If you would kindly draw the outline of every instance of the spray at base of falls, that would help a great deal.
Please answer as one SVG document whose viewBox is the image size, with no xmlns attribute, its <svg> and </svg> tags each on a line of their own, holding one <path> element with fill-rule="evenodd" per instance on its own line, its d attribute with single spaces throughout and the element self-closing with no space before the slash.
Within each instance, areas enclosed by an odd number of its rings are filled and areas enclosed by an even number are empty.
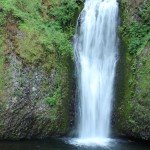
<svg viewBox="0 0 150 150">
<path fill-rule="evenodd" d="M 110 132 L 110 127 L 111 113 L 113 97 L 113 89 L 116 65 L 118 53 L 118 39 L 117 35 L 118 13 L 118 5 L 117 0 L 85 0 L 84 8 L 80 15 L 78 22 L 74 45 L 75 57 L 78 79 L 78 88 L 79 108 L 78 131 L 78 139 L 102 139 L 109 138 Z"/>
</svg>

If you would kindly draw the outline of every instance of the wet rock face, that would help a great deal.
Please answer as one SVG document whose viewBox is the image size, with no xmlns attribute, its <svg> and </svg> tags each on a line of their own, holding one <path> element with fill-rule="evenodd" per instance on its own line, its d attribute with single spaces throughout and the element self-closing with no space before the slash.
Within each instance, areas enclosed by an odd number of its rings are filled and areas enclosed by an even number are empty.
<svg viewBox="0 0 150 150">
<path fill-rule="evenodd" d="M 74 108 L 74 94 L 72 76 L 71 67 L 64 64 L 63 68 L 57 66 L 52 68 L 47 72 L 42 65 L 36 65 L 24 63 L 24 60 L 11 49 L 7 54 L 5 62 L 5 67 L 6 71 L 5 76 L 5 84 L 3 90 L 0 89 L 0 139 L 7 139 L 14 140 L 32 138 L 39 138 L 53 136 L 58 136 L 66 134 L 73 125 L 73 120 L 74 116 L 73 112 Z M 70 59 L 65 61 L 62 63 L 69 63 Z M 14 44 L 9 41 L 9 42 L 12 46 Z"/>
<path fill-rule="evenodd" d="M 20 3 L 17 1 L 8 5 L 6 0 L 4 3 L 0 4 L 0 77 L 0 139 L 17 139 L 37 137 L 44 137 L 54 135 L 59 135 L 66 134 L 68 130 L 73 123 L 74 113 L 74 101 L 71 99 L 74 99 L 74 84 L 72 80 L 73 72 L 72 47 L 70 41 L 73 35 L 74 22 L 76 22 L 76 15 L 78 16 L 80 10 L 75 2 L 66 1 L 69 5 L 66 6 L 69 7 L 70 14 L 65 14 L 66 10 L 64 8 L 66 4 L 61 4 L 60 0 L 55 0 L 58 2 L 52 2 L 48 0 L 36 1 L 35 3 L 34 0 L 30 6 L 27 0 Z M 57 14 L 54 18 L 53 13 L 57 12 L 59 14 L 61 9 L 65 16 L 61 15 L 62 19 Z M 62 22 L 65 18 L 70 26 L 62 25 Z M 78 2 L 81 8 L 83 0 L 79 0 Z M 54 8 L 52 13 L 50 11 Z M 4 82 L 2 81 L 4 77 Z"/>
<path fill-rule="evenodd" d="M 44 71 L 40 68 L 42 67 L 24 67 L 22 63 L 18 60 L 17 59 L 15 55 L 11 55 L 9 58 L 10 62 L 9 73 L 10 71 L 10 79 L 12 87 L 13 93 L 13 98 L 15 99 L 16 97 L 20 99 L 22 101 L 31 101 L 42 99 L 47 96 L 51 94 L 52 88 L 54 88 L 55 84 L 55 77 L 56 75 L 55 70 L 52 70 L 51 73 L 46 75 Z"/>
<path fill-rule="evenodd" d="M 58 105 L 52 106 L 48 103 L 47 98 L 52 97 L 54 93 L 57 88 L 58 72 L 53 68 L 50 73 L 46 73 L 40 65 L 36 67 L 32 65 L 25 66 L 19 57 L 12 53 L 7 57 L 7 81 L 5 91 L 7 96 L 4 96 L 4 100 L 0 99 L 0 139 L 9 139 L 13 140 L 27 138 L 38 138 L 45 137 L 49 136 L 66 134 L 70 125 L 69 120 L 70 115 L 69 111 L 71 111 L 69 107 L 71 105 L 66 97 L 57 99 Z M 62 93 L 65 97 L 69 92 L 67 93 Z M 64 92 L 67 88 L 64 85 Z M 68 74 L 66 73 L 65 77 Z"/>
<path fill-rule="evenodd" d="M 9 70 L 9 83 L 8 90 L 7 90 L 9 94 L 7 101 L 6 103 L 5 101 L 5 111 L 3 111 L 3 121 L 4 123 L 3 138 L 13 139 L 28 138 L 35 136 L 40 136 L 38 137 L 47 136 L 49 133 L 50 135 L 49 130 L 51 123 L 51 118 L 50 111 L 51 109 L 47 102 L 45 98 L 51 95 L 52 94 L 52 90 L 55 86 L 55 78 L 56 74 L 55 70 L 51 70 L 51 74 L 45 76 L 45 72 L 39 67 L 24 67 L 21 61 L 19 61 L 15 55 L 16 54 L 13 54 L 9 56 L 9 65 L 10 63 Z"/>
</svg>

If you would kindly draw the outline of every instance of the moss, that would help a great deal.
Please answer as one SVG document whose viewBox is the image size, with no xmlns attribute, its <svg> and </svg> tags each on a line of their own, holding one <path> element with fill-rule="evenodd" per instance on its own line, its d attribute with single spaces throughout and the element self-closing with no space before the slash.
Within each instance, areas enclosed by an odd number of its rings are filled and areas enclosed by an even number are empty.
<svg viewBox="0 0 150 150">
<path fill-rule="evenodd" d="M 16 39 L 17 48 L 16 49 L 16 53 L 20 55 L 20 57 L 24 59 L 29 63 L 37 62 L 36 63 L 41 59 L 42 59 L 43 51 L 41 46 L 37 35 L 35 31 L 35 33 L 31 32 L 27 31 L 29 32 L 24 32 L 22 31 L 25 36 L 21 38 Z"/>
<path fill-rule="evenodd" d="M 2 115 L 6 105 L 5 106 L 6 101 L 5 100 L 7 96 L 6 88 L 5 86 L 7 82 L 7 74 L 5 62 L 6 57 L 5 56 L 5 43 L 4 45 L 5 37 L 5 17 L 6 15 L 4 11 L 2 10 L 0 13 L 0 138 L 4 131 L 4 123 L 2 117 Z"/>
<path fill-rule="evenodd" d="M 57 73 L 58 71 L 57 78 L 57 84 L 55 89 L 54 90 L 53 95 L 50 96 L 45 99 L 49 104 L 51 107 L 51 112 L 50 110 L 51 115 L 51 119 L 53 123 L 50 129 L 49 130 L 57 132 L 63 134 L 68 132 L 70 127 L 69 121 L 70 119 L 69 113 L 70 114 L 69 110 L 69 106 L 71 94 L 70 88 L 71 90 L 71 84 L 73 67 L 73 63 L 71 63 L 71 59 L 67 57 L 61 60 L 62 61 L 58 66 L 58 68 Z M 71 64 L 68 64 L 68 60 L 70 63 Z"/>
<path fill-rule="evenodd" d="M 4 23 L 3 22 L 5 18 L 5 16 L 3 12 L 0 12 L 0 23 L 1 21 L 0 26 L 0 93 L 1 93 L 4 87 L 4 79 L 3 81 L 4 77 L 4 65 L 5 67 L 4 63 L 5 59 L 4 50 L 4 45 L 5 47 L 4 42 L 4 36 L 5 38 L 4 29 Z"/>
<path fill-rule="evenodd" d="M 150 59 L 149 50 L 149 46 L 150 36 L 148 31 L 150 30 L 149 24 L 150 24 L 149 20 L 147 20 L 149 10 L 150 6 L 150 2 L 146 0 L 142 3 L 144 1 L 138 1 L 135 7 L 135 1 L 123 0 L 120 3 L 122 15 L 121 13 L 122 21 L 121 26 L 119 31 L 126 47 L 126 63 L 125 67 L 124 88 L 124 93 L 122 97 L 119 101 L 117 107 L 118 116 L 119 116 L 117 128 L 118 128 L 120 132 L 130 136 L 133 136 L 137 138 L 150 139 L 149 134 L 150 136 L 150 129 L 148 125 L 150 121 L 149 100 L 150 99 L 149 92 L 149 79 L 150 81 L 149 74 Z"/>
<path fill-rule="evenodd" d="M 4 49 L 6 58 L 7 56 L 9 61 L 4 64 L 10 65 L 9 59 L 9 55 L 14 54 L 21 65 L 15 66 L 18 71 L 22 71 L 28 68 L 40 68 L 45 71 L 45 76 L 53 76 L 51 81 L 48 83 L 45 81 L 40 81 L 40 87 L 43 92 L 49 90 L 49 95 L 45 92 L 47 96 L 40 100 L 35 100 L 35 104 L 41 104 L 36 101 L 42 101 L 41 105 L 46 103 L 48 100 L 47 104 L 49 108 L 49 116 L 45 116 L 42 114 L 37 115 L 37 119 L 43 117 L 47 119 L 45 127 L 41 124 L 38 130 L 48 130 L 50 134 L 63 134 L 67 132 L 70 126 L 69 123 L 70 119 L 69 112 L 69 108 L 71 93 L 71 85 L 73 66 L 73 52 L 72 39 L 74 32 L 74 28 L 77 16 L 82 6 L 79 4 L 80 2 L 72 0 L 51 0 L 36 0 L 32 1 L 28 0 L 1 0 L 0 4 L 3 8 L 4 13 L 4 17 L 0 21 L 0 26 L 3 22 L 4 19 L 6 23 L 6 28 L 4 40 L 9 42 L 8 44 L 2 41 L 3 45 L 7 44 Z M 31 70 L 31 74 L 22 80 L 19 77 L 19 86 L 24 87 L 26 80 L 32 81 L 34 77 Z M 18 98 L 20 97 L 21 91 L 17 90 L 10 95 Z M 1 52 L 0 54 L 0 62 L 1 60 Z M 0 71 L 2 70 L 0 65 Z"/>
</svg>

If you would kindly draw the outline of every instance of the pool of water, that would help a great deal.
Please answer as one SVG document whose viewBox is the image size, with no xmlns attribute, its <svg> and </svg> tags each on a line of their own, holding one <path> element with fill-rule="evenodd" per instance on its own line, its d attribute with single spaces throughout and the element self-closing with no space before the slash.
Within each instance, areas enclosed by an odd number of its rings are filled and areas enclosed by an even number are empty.
<svg viewBox="0 0 150 150">
<path fill-rule="evenodd" d="M 90 146 L 85 146 L 74 143 L 74 140 L 68 139 L 45 139 L 43 140 L 38 140 L 20 141 L 15 142 L 9 141 L 0 141 L 0 150 L 150 150 L 150 144 L 147 143 L 137 142 L 126 140 L 112 140 L 108 145 L 102 146 L 99 145 L 95 146 L 94 145 Z"/>
</svg>

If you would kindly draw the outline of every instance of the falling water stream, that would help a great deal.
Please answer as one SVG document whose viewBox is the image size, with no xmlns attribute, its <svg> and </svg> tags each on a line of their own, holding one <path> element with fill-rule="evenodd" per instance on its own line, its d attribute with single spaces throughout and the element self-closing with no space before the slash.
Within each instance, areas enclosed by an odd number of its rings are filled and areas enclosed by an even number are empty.
<svg viewBox="0 0 150 150">
<path fill-rule="evenodd" d="M 83 142 L 99 142 L 109 138 L 110 132 L 110 125 L 112 104 L 114 93 L 113 87 L 114 83 L 115 71 L 117 59 L 118 51 L 117 32 L 116 32 L 118 21 L 118 5 L 117 0 L 85 0 L 84 8 L 80 15 L 78 20 L 74 46 L 75 54 L 75 58 L 77 70 L 78 80 L 78 89 L 79 109 L 78 134 L 78 138 Z"/>
<path fill-rule="evenodd" d="M 136 150 L 149 150 L 150 145 L 143 143 L 132 141 L 115 139 L 117 140 L 110 140 L 110 126 L 112 103 L 114 95 L 113 94 L 115 71 L 117 59 L 118 51 L 117 36 L 116 31 L 118 19 L 118 5 L 117 0 L 85 0 L 84 8 L 80 15 L 78 20 L 74 46 L 75 52 L 75 56 L 78 78 L 78 89 L 79 106 L 78 137 L 73 139 L 51 139 L 20 141 L 0 141 L 0 150 L 39 150 Z"/>
</svg>

